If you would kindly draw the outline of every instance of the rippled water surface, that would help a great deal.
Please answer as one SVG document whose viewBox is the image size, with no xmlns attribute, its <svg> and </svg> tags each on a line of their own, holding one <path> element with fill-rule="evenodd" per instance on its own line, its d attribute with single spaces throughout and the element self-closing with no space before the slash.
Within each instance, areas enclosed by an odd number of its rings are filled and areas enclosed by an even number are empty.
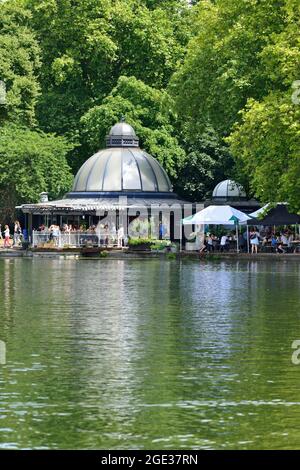
<svg viewBox="0 0 300 470">
<path fill-rule="evenodd" d="M 0 365 L 0 448 L 157 449 L 262 449 L 300 448 L 300 366 L 292 365 L 292 341 L 300 338 L 300 264 L 295 262 L 223 262 L 201 263 L 194 261 L 125 260 L 1 259 L 0 264 L 0 340 L 5 341 L 7 350 L 6 365 Z"/>
</svg>

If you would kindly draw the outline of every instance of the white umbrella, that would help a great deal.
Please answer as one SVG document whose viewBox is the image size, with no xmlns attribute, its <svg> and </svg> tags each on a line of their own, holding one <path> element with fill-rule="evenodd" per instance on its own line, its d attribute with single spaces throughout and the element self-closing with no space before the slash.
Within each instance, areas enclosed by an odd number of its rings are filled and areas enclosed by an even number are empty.
<svg viewBox="0 0 300 470">
<path fill-rule="evenodd" d="M 247 224 L 245 223 L 252 218 L 242 212 L 228 205 L 220 206 L 212 205 L 195 214 L 186 218 L 182 221 L 183 225 L 236 225 L 237 245 L 237 252 L 238 250 L 238 224 Z"/>
<path fill-rule="evenodd" d="M 220 206 L 212 205 L 195 214 L 186 218 L 182 221 L 183 225 L 222 225 L 234 225 L 238 222 L 239 224 L 243 224 L 252 218 L 242 212 L 228 205 Z"/>
</svg>

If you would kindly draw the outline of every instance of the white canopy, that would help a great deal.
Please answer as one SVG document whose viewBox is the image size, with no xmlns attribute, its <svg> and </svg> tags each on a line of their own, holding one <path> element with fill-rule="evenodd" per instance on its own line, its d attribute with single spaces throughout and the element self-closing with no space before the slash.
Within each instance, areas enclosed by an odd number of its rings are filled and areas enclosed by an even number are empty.
<svg viewBox="0 0 300 470">
<path fill-rule="evenodd" d="M 182 221 L 183 225 L 210 225 L 233 225 L 238 222 L 240 224 L 244 224 L 252 218 L 242 212 L 228 205 L 212 205 L 195 214 L 186 218 Z"/>
</svg>

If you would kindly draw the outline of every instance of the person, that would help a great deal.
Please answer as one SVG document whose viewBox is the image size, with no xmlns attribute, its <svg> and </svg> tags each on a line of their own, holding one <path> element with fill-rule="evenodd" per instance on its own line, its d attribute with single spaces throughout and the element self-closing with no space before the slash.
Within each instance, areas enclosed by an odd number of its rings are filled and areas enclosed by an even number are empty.
<svg viewBox="0 0 300 470">
<path fill-rule="evenodd" d="M 107 246 L 108 246 L 109 240 L 109 228 L 108 224 L 105 224 L 104 227 L 104 245 Z"/>
<path fill-rule="evenodd" d="M 213 252 L 214 250 L 214 238 L 213 234 L 208 233 L 210 234 L 208 234 L 207 243 L 207 248 L 209 252 Z"/>
<path fill-rule="evenodd" d="M 242 233 L 240 233 L 238 239 L 239 251 L 244 252 L 246 247 L 246 242 L 244 237 Z"/>
<path fill-rule="evenodd" d="M 221 238 L 220 245 L 220 250 L 222 253 L 225 249 L 226 251 L 226 247 L 228 240 L 228 239 L 227 235 L 223 235 Z"/>
<path fill-rule="evenodd" d="M 249 237 L 248 230 L 245 230 L 243 234 L 244 241 L 247 248 L 248 250 Z"/>
<path fill-rule="evenodd" d="M 5 237 L 4 240 L 4 248 L 6 247 L 10 248 L 10 233 L 9 226 L 7 225 L 5 225 L 4 236 Z"/>
<path fill-rule="evenodd" d="M 164 238 L 167 233 L 167 229 L 164 223 L 162 222 L 160 222 L 159 227 L 159 239 L 164 239 Z"/>
<path fill-rule="evenodd" d="M 50 234 L 49 239 L 50 241 L 53 240 L 55 245 L 58 246 L 59 244 L 60 229 L 58 225 L 54 224 L 53 223 L 50 227 Z"/>
<path fill-rule="evenodd" d="M 281 234 L 281 242 L 283 245 L 287 245 L 288 243 L 287 233 L 285 232 Z"/>
<path fill-rule="evenodd" d="M 20 238 L 22 234 L 21 226 L 19 221 L 15 221 L 14 226 L 14 232 L 13 245 L 15 246 L 19 245 L 20 241 Z"/>
<path fill-rule="evenodd" d="M 256 253 L 256 254 L 258 253 L 259 237 L 260 237 L 259 234 L 256 229 L 253 228 L 250 232 L 250 236 L 251 252 L 252 254 Z"/>
<path fill-rule="evenodd" d="M 277 246 L 278 240 L 275 234 L 273 233 L 272 232 L 271 243 L 272 251 L 276 251 L 277 253 Z"/>
<path fill-rule="evenodd" d="M 290 231 L 288 231 L 287 238 L 287 243 L 288 251 L 290 252 L 292 250 L 292 246 L 294 239 L 293 233 Z"/>
<path fill-rule="evenodd" d="M 203 242 L 201 247 L 200 245 L 200 249 L 199 251 L 200 255 L 206 252 L 207 250 L 207 246 L 208 238 L 206 234 L 204 234 L 203 237 Z"/>
<path fill-rule="evenodd" d="M 2 233 L 2 226 L 0 223 L 0 240 L 4 239 L 3 238 Z"/>
<path fill-rule="evenodd" d="M 276 252 L 280 254 L 286 253 L 285 248 L 284 250 L 283 244 L 280 240 L 277 246 Z"/>
<path fill-rule="evenodd" d="M 118 247 L 122 247 L 123 243 L 124 235 L 124 228 L 121 224 L 117 232 L 117 243 Z"/>
</svg>

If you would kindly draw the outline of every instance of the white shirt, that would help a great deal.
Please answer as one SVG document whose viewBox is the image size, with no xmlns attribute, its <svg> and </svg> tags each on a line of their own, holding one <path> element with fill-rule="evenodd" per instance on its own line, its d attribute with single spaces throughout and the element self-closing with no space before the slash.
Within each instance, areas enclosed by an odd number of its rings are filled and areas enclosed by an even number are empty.
<svg viewBox="0 0 300 470">
<path fill-rule="evenodd" d="M 7 229 L 5 229 L 4 233 L 5 237 L 9 237 L 10 235 L 10 231 L 8 227 Z"/>
<path fill-rule="evenodd" d="M 227 240 L 227 236 L 225 235 L 221 237 L 221 242 L 219 243 L 223 246 L 226 245 Z"/>
</svg>

